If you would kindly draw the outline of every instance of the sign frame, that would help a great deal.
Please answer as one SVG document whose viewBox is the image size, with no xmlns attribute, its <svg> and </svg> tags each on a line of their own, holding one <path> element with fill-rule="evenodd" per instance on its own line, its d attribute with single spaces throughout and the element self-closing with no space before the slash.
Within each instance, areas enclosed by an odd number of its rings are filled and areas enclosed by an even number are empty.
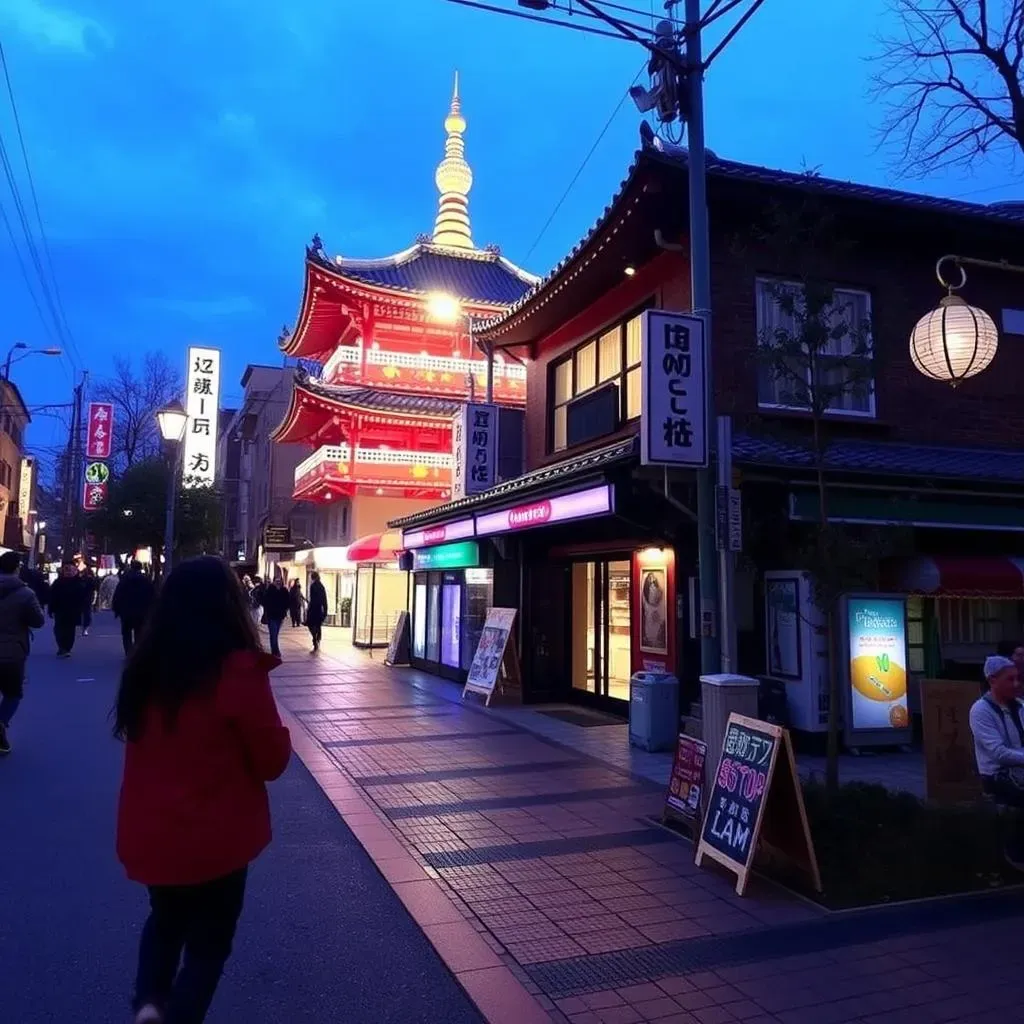
<svg viewBox="0 0 1024 1024">
<path fill-rule="evenodd" d="M 104 462 L 111 459 L 113 444 L 114 406 L 111 402 L 90 402 L 88 408 L 85 459 L 89 462 Z"/>
<path fill-rule="evenodd" d="M 706 350 L 707 332 L 705 319 L 697 314 L 648 309 L 642 314 L 641 331 L 642 368 L 641 437 L 641 464 L 689 469 L 706 469 L 709 465 L 709 405 Z M 688 436 L 692 442 L 688 445 L 678 444 L 670 438 Z"/>
<path fill-rule="evenodd" d="M 460 500 L 490 490 L 497 482 L 499 407 L 494 403 L 465 402 L 453 419 L 452 434 L 453 472 L 451 491 L 452 500 Z M 478 415 L 487 421 L 478 423 Z M 474 468 L 478 470 L 476 480 L 473 472 Z"/>
<path fill-rule="evenodd" d="M 707 742 L 680 731 L 678 735 L 668 784 L 666 788 L 662 818 L 663 822 L 676 819 L 691 829 L 699 831 L 703 819 L 704 805 L 704 778 L 708 749 Z M 695 787 L 697 791 L 696 807 L 691 807 L 688 800 L 685 804 L 672 790 L 672 786 L 677 776 L 683 774 L 680 766 L 681 752 L 684 746 L 693 748 L 696 767 L 694 771 L 697 777 L 696 783 L 690 782 L 691 790 Z"/>
<path fill-rule="evenodd" d="M 467 676 L 462 695 L 464 700 L 469 692 L 484 697 L 484 705 L 489 707 L 497 687 L 502 698 L 511 698 L 521 694 L 521 678 L 517 653 L 512 633 L 518 611 L 514 608 L 492 607 L 488 612 Z M 487 663 L 479 666 L 485 670 L 485 676 L 474 678 L 474 669 L 482 658 L 487 658 Z M 495 654 L 496 640 L 495 633 L 503 633 L 500 653 Z M 491 653 L 485 645 L 491 645 Z"/>
<path fill-rule="evenodd" d="M 412 572 L 455 570 L 480 567 L 480 545 L 474 540 L 464 540 L 423 548 L 412 549 Z M 453 559 L 451 563 L 444 561 L 445 555 L 450 555 Z M 462 558 L 454 557 L 462 554 Z"/>
<path fill-rule="evenodd" d="M 476 534 L 474 517 L 468 517 L 430 526 L 415 528 L 402 531 L 402 544 L 403 550 L 411 550 L 417 548 L 435 546 L 448 542 L 473 538 Z"/>
<path fill-rule="evenodd" d="M 843 687 L 844 743 L 851 748 L 870 746 L 897 746 L 910 743 L 913 733 L 913 725 L 909 707 L 909 653 L 907 611 L 907 595 L 902 593 L 852 592 L 841 596 L 839 603 L 839 619 L 841 666 Z M 884 728 L 857 728 L 854 724 L 854 698 L 851 668 L 850 603 L 859 601 L 889 601 L 902 604 L 903 665 L 905 681 L 903 699 L 908 723 L 903 727 L 895 726 Z"/>
<path fill-rule="evenodd" d="M 183 487 L 213 487 L 216 482 L 219 411 L 222 360 L 220 349 L 195 344 L 189 347 L 186 368 L 186 387 L 185 406 L 188 417 L 182 444 L 181 477 Z"/>
<path fill-rule="evenodd" d="M 604 483 L 554 494 L 509 507 L 475 514 L 476 537 L 490 536 L 517 532 L 554 523 L 575 521 L 613 514 L 615 507 L 615 492 L 612 484 Z M 585 497 L 594 499 L 592 507 L 587 507 L 578 514 L 558 514 L 555 506 L 564 507 L 575 501 L 581 501 Z M 513 522 L 513 517 L 518 515 L 520 520 Z"/>
<path fill-rule="evenodd" d="M 977 682 L 927 678 L 921 678 L 920 689 L 926 788 L 926 798 L 948 806 L 963 803 L 976 802 L 982 795 L 981 783 L 974 754 L 974 744 L 969 722 L 969 708 L 977 699 L 979 690 Z M 947 755 L 956 750 L 966 769 L 964 776 L 959 780 L 948 781 L 942 777 L 942 727 L 944 717 L 950 718 L 954 729 L 949 743 L 944 748 Z M 951 708 L 963 714 L 961 720 L 944 714 Z M 954 741 L 959 732 L 960 744 Z M 951 695 L 956 695 L 954 700 L 947 699 Z"/>
</svg>

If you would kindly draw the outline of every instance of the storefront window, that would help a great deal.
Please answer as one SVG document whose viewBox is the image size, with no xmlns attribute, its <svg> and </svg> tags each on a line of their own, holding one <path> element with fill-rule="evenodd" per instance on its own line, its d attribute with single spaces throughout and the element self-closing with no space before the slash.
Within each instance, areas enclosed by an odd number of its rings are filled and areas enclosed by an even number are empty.
<svg viewBox="0 0 1024 1024">
<path fill-rule="evenodd" d="M 413 656 L 420 659 L 425 658 L 426 650 L 427 593 L 427 585 L 425 580 L 416 582 L 413 612 Z"/>
<path fill-rule="evenodd" d="M 392 565 L 360 565 L 357 570 L 355 599 L 356 617 L 353 640 L 357 644 L 367 646 L 386 646 L 389 642 L 401 611 L 406 609 L 408 580 L 407 573 Z"/>
<path fill-rule="evenodd" d="M 628 700 L 632 661 L 631 632 L 631 564 L 628 559 L 574 563 L 571 570 L 572 592 L 572 688 L 600 696 Z"/>
<path fill-rule="evenodd" d="M 465 617 L 462 624 L 461 652 L 461 666 L 464 670 L 469 668 L 483 629 L 488 612 L 493 602 L 493 569 L 466 569 L 465 574 Z"/>
<path fill-rule="evenodd" d="M 440 583 L 435 574 L 428 584 L 427 644 L 426 657 L 429 661 L 438 662 L 440 653 Z"/>
<path fill-rule="evenodd" d="M 441 663 L 455 668 L 459 667 L 461 626 L 462 587 L 457 581 L 451 581 L 447 573 L 442 586 L 442 602 L 443 628 L 441 648 Z"/>
</svg>

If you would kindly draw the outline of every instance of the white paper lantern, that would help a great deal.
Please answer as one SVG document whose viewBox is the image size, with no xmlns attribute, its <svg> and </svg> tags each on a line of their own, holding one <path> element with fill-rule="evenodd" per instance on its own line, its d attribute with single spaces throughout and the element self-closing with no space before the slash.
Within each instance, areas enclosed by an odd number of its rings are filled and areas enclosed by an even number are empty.
<svg viewBox="0 0 1024 1024">
<path fill-rule="evenodd" d="M 960 296 L 952 294 L 941 300 L 939 307 L 921 318 L 914 327 L 910 340 L 910 354 L 915 367 L 924 375 L 932 379 L 947 382 L 955 386 L 961 381 L 980 373 L 989 366 L 995 356 L 998 343 L 998 331 L 991 317 L 981 309 L 967 304 Z"/>
</svg>

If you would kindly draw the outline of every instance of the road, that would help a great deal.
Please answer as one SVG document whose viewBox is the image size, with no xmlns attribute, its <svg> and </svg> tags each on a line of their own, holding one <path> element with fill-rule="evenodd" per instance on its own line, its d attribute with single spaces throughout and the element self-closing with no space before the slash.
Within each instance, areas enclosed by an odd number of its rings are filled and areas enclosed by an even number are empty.
<svg viewBox="0 0 1024 1024">
<path fill-rule="evenodd" d="M 0 863 L 4 908 L 0 918 L 0 961 L 3 979 L 0 1018 L 13 1024 L 106 1024 L 130 1019 L 127 1007 L 138 933 L 145 915 L 145 892 L 125 880 L 114 853 L 114 823 L 121 750 L 110 734 L 109 716 L 121 663 L 118 632 L 110 615 L 99 615 L 90 636 L 79 640 L 71 661 L 59 662 L 48 630 L 38 635 L 29 666 L 27 696 L 10 733 L 15 753 L 0 764 L 0 795 L 3 811 Z M 479 1023 L 480 1016 L 297 757 L 272 791 L 276 841 L 254 868 L 235 951 L 209 1018 L 210 1022 L 420 1022 Z"/>
</svg>

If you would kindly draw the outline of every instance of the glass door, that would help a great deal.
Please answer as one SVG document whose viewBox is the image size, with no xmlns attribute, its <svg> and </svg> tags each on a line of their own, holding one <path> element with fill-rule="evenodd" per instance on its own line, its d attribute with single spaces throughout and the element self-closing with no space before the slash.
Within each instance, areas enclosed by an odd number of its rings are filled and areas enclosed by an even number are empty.
<svg viewBox="0 0 1024 1024">
<path fill-rule="evenodd" d="M 573 689 L 600 698 L 628 700 L 631 665 L 631 562 L 625 559 L 581 562 L 573 563 L 571 571 L 572 645 L 572 668 L 571 677 Z"/>
</svg>

